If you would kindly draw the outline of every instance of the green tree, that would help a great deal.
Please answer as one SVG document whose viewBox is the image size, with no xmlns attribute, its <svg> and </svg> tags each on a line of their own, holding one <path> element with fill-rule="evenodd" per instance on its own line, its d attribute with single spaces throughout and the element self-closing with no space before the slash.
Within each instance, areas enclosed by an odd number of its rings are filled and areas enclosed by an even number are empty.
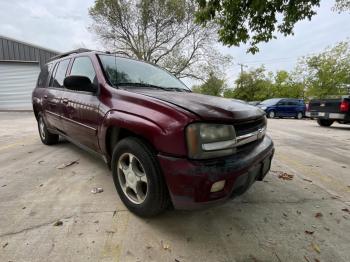
<svg viewBox="0 0 350 262">
<path fill-rule="evenodd" d="M 334 46 L 335 47 L 328 48 L 323 52 L 317 55 L 307 56 L 300 60 L 297 66 L 296 71 L 304 81 L 307 89 L 307 95 L 310 97 L 317 97 L 322 98 L 333 95 L 336 96 L 347 94 L 350 83 L 350 47 L 349 42 L 341 42 Z"/>
<path fill-rule="evenodd" d="M 295 79 L 294 79 L 293 75 L 292 75 L 286 71 L 282 70 L 278 71 L 277 71 L 274 77 L 274 81 L 272 85 L 272 88 L 271 97 L 276 97 L 297 98 L 303 98 L 304 96 L 304 87 L 303 83 L 300 82 Z"/>
<path fill-rule="evenodd" d="M 220 41 L 224 44 L 230 46 L 238 46 L 243 43 L 249 43 L 248 52 L 255 53 L 259 50 L 257 44 L 268 41 L 276 37 L 276 33 L 280 33 L 285 36 L 293 34 L 293 29 L 296 23 L 301 20 L 309 19 L 316 14 L 314 9 L 319 6 L 321 0 L 301 0 L 295 1 L 275 0 L 271 1 L 253 0 L 244 1 L 240 0 L 196 0 L 198 4 L 198 9 L 196 15 L 196 21 L 203 25 L 213 21 L 219 26 L 218 33 Z M 347 1 L 345 0 L 337 0 L 340 1 Z"/>
<path fill-rule="evenodd" d="M 208 23 L 207 27 L 202 27 L 194 22 L 194 17 L 196 6 L 195 2 L 190 0 L 95 0 L 95 2 L 89 10 L 89 14 L 93 20 L 92 28 L 108 49 L 116 53 L 154 63 L 159 65 L 167 69 L 176 76 L 180 78 L 189 77 L 203 80 L 209 71 L 220 71 L 222 67 L 229 63 L 230 58 L 220 54 L 214 47 L 217 40 L 216 33 L 216 26 L 212 23 Z"/>
<path fill-rule="evenodd" d="M 210 72 L 208 77 L 206 81 L 203 84 L 194 86 L 192 87 L 192 91 L 198 93 L 215 96 L 221 96 L 223 93 L 226 87 L 225 80 L 221 79 L 212 72 Z"/>
<path fill-rule="evenodd" d="M 224 96 L 228 98 L 234 98 L 243 100 L 248 101 L 259 100 L 263 100 L 269 97 L 272 91 L 272 83 L 264 67 L 262 66 L 256 69 L 252 69 L 239 75 L 238 79 L 235 81 L 236 87 L 233 89 L 228 89 L 224 92 Z"/>
</svg>

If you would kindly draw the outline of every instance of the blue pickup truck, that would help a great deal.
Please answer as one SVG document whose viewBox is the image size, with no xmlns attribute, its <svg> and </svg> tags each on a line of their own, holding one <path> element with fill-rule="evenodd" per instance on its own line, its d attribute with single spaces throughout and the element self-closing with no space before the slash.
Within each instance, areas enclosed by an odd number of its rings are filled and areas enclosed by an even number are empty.
<svg viewBox="0 0 350 262">
<path fill-rule="evenodd" d="M 302 119 L 305 115 L 306 107 L 304 102 L 305 101 L 301 99 L 285 98 L 272 98 L 274 99 L 269 99 L 263 101 L 257 105 L 260 108 L 265 111 L 268 118 L 283 117 L 294 117 L 298 119 Z"/>
</svg>

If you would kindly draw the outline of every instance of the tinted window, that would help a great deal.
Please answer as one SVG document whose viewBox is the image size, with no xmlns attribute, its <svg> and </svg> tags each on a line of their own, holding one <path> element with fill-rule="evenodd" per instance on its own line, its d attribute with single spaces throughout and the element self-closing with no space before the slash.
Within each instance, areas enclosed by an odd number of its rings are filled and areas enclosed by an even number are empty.
<svg viewBox="0 0 350 262">
<path fill-rule="evenodd" d="M 75 59 L 72 67 L 70 75 L 74 75 L 85 76 L 89 78 L 93 84 L 94 83 L 96 82 L 96 74 L 92 63 L 89 57 L 79 57 Z"/>
<path fill-rule="evenodd" d="M 283 106 L 288 105 L 288 101 L 284 100 L 280 101 L 278 104 L 279 106 Z"/>
<path fill-rule="evenodd" d="M 57 69 L 54 76 L 52 86 L 58 88 L 63 88 L 63 82 L 66 75 L 67 67 L 68 69 L 69 60 L 63 60 L 61 61 L 60 61 L 57 67 Z"/>
<path fill-rule="evenodd" d="M 294 106 L 298 105 L 297 101 L 289 100 L 287 103 L 287 105 Z"/>
<path fill-rule="evenodd" d="M 276 105 L 281 99 L 276 98 L 274 99 L 270 99 L 262 101 L 259 105 L 263 105 L 268 106 Z"/>
<path fill-rule="evenodd" d="M 45 88 L 47 83 L 48 77 L 52 69 L 52 65 L 53 66 L 50 62 L 50 64 L 47 64 L 42 68 L 38 78 L 37 87 L 40 88 Z"/>
</svg>

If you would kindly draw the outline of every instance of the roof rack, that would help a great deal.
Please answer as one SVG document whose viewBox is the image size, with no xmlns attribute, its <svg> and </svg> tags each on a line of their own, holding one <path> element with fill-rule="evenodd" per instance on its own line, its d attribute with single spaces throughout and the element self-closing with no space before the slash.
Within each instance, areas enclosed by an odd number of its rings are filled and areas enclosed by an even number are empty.
<svg viewBox="0 0 350 262">
<path fill-rule="evenodd" d="M 82 53 L 84 52 L 88 52 L 92 51 L 92 50 L 84 48 L 81 48 L 77 49 L 67 52 L 61 54 L 53 57 L 48 60 L 51 61 L 61 58 L 68 56 L 72 54 Z"/>
</svg>

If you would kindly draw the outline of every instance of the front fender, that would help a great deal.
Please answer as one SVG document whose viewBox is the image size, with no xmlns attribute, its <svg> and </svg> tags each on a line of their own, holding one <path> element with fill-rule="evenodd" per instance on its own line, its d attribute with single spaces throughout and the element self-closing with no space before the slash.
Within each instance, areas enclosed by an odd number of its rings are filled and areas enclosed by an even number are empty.
<svg viewBox="0 0 350 262">
<path fill-rule="evenodd" d="M 101 150 L 104 155 L 108 155 L 107 151 L 106 138 L 108 128 L 113 126 L 114 127 L 125 129 L 145 139 L 159 152 L 176 156 L 184 156 L 187 151 L 185 143 L 184 130 L 183 123 L 180 122 L 172 123 L 170 128 L 165 128 L 154 121 L 143 116 L 133 114 L 122 111 L 114 110 L 110 110 L 105 116 L 100 129 L 99 142 Z"/>
</svg>

